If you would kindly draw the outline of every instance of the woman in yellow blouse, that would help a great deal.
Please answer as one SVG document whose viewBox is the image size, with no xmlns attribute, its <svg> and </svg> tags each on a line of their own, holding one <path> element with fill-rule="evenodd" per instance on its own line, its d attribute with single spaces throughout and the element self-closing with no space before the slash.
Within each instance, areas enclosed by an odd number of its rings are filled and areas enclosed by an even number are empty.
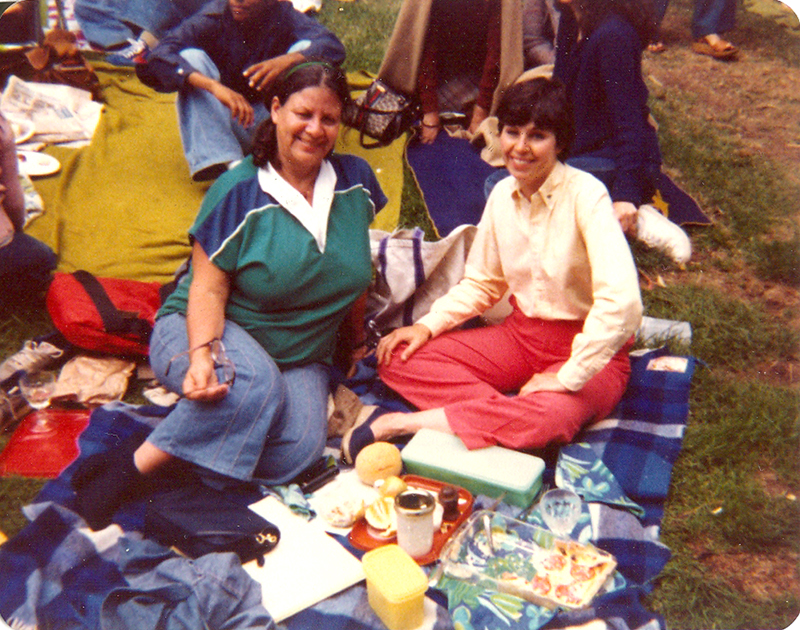
<svg viewBox="0 0 800 630">
<path fill-rule="evenodd" d="M 400 328 L 381 339 L 377 352 L 382 380 L 421 410 L 414 413 L 374 414 L 346 434 L 343 441 L 345 459 L 350 461 L 368 444 L 429 428 L 457 434 L 469 449 L 497 444 L 518 449 L 533 449 L 570 441 L 585 424 L 611 413 L 626 388 L 630 370 L 628 352 L 642 313 L 636 268 L 605 187 L 593 176 L 563 164 L 558 158 L 573 135 L 568 104 L 563 85 L 550 79 L 538 78 L 509 87 L 498 107 L 502 153 L 510 176 L 499 182 L 491 192 L 468 258 L 463 279 L 432 305 L 431 311 L 412 326 Z M 513 312 L 499 325 L 465 330 L 453 330 L 501 300 L 508 290 Z"/>
</svg>

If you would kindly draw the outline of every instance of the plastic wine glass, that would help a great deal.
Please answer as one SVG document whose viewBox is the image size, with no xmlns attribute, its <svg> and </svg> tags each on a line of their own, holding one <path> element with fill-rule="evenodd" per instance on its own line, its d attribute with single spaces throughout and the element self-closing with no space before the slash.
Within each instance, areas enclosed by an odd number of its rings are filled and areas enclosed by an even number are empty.
<svg viewBox="0 0 800 630">
<path fill-rule="evenodd" d="M 56 389 L 56 373 L 51 371 L 42 370 L 23 373 L 18 384 L 22 395 L 32 408 L 39 411 L 48 407 Z M 52 421 L 46 414 L 39 413 L 35 422 L 30 430 L 36 434 L 53 430 Z"/>
<path fill-rule="evenodd" d="M 557 488 L 548 491 L 543 495 L 540 506 L 542 518 L 552 533 L 561 539 L 569 536 L 580 518 L 582 501 L 577 494 L 569 490 Z"/>
</svg>

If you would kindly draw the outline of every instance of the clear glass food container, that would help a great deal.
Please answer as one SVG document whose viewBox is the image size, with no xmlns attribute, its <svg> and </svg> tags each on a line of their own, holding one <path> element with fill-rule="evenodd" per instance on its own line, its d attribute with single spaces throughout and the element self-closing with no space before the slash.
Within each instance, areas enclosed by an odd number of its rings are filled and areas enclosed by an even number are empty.
<svg viewBox="0 0 800 630">
<path fill-rule="evenodd" d="M 556 538 L 551 532 L 486 509 L 472 514 L 446 544 L 440 555 L 444 575 L 484 585 L 488 589 L 508 593 L 549 608 L 561 607 L 575 609 L 587 606 L 611 577 L 616 569 L 616 560 L 612 555 L 591 545 Z"/>
</svg>

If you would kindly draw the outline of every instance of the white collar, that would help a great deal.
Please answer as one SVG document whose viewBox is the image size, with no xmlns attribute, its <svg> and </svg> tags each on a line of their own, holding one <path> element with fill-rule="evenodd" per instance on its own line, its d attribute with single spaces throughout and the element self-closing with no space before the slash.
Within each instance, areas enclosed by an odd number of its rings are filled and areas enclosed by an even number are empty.
<svg viewBox="0 0 800 630">
<path fill-rule="evenodd" d="M 324 160 L 321 165 L 320 171 L 315 182 L 312 206 L 299 191 L 289 184 L 269 163 L 258 170 L 258 182 L 263 191 L 270 195 L 288 212 L 298 220 L 301 224 L 314 238 L 321 253 L 325 252 L 328 219 L 334 196 L 334 191 L 337 179 L 333 167 L 328 160 Z"/>
</svg>

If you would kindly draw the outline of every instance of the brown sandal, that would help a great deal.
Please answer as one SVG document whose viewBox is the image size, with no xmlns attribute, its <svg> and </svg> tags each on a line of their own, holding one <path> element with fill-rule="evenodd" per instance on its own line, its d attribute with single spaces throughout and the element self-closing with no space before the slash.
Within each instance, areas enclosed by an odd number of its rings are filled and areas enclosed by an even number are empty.
<svg viewBox="0 0 800 630">
<path fill-rule="evenodd" d="M 738 53 L 738 48 L 726 40 L 720 39 L 712 43 L 705 37 L 695 41 L 692 45 L 692 50 L 696 53 L 710 56 L 716 59 L 732 59 L 736 57 Z"/>
</svg>

